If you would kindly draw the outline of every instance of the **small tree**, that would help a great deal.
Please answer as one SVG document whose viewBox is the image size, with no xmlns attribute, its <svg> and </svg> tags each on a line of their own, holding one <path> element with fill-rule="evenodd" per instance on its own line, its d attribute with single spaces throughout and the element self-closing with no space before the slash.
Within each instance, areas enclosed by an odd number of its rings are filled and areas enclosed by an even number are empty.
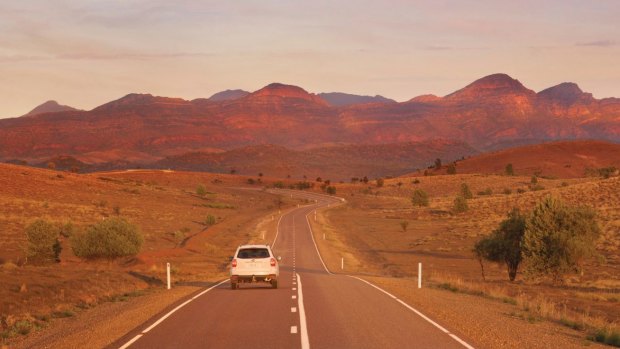
<svg viewBox="0 0 620 349">
<path fill-rule="evenodd" d="M 25 231 L 27 240 L 26 253 L 28 261 L 38 264 L 44 264 L 60 261 L 59 257 L 62 249 L 59 241 L 60 231 L 59 227 L 43 219 L 38 219 L 28 225 Z"/>
<path fill-rule="evenodd" d="M 453 206 L 453 212 L 456 213 L 461 213 L 465 212 L 469 209 L 468 207 L 467 200 L 461 195 L 459 195 L 455 198 Z"/>
<path fill-rule="evenodd" d="M 322 178 L 321 177 L 317 177 L 316 180 L 316 182 L 322 182 Z"/>
<path fill-rule="evenodd" d="M 202 197 L 206 196 L 207 192 L 206 187 L 202 184 L 198 184 L 196 188 L 196 194 L 201 197 Z"/>
<path fill-rule="evenodd" d="M 514 176 L 514 171 L 512 163 L 510 163 L 506 165 L 505 170 L 505 174 L 508 176 Z"/>
<path fill-rule="evenodd" d="M 466 183 L 462 183 L 461 186 L 460 192 L 460 196 L 461 196 L 466 199 L 472 199 L 473 197 L 473 195 L 471 191 Z"/>
<path fill-rule="evenodd" d="M 531 184 L 536 184 L 538 183 L 538 179 L 536 175 L 533 175 L 531 178 Z"/>
<path fill-rule="evenodd" d="M 91 226 L 83 234 L 74 234 L 71 238 L 72 249 L 75 255 L 82 258 L 91 259 L 103 258 L 112 259 L 120 257 L 136 255 L 140 250 L 143 242 L 143 238 L 137 227 L 121 217 L 111 217 Z"/>
<path fill-rule="evenodd" d="M 582 264 L 586 259 L 596 256 L 595 243 L 601 232 L 596 220 L 596 214 L 593 209 L 586 207 L 574 207 L 566 205 L 558 199 L 547 197 L 536 206 L 526 224 L 525 232 L 522 247 L 524 255 L 527 259 L 528 272 L 533 275 L 550 275 L 554 281 L 561 281 L 565 274 L 571 272 L 582 272 Z"/>
<path fill-rule="evenodd" d="M 413 194 L 412 197 L 412 205 L 420 207 L 425 206 L 429 206 L 429 200 L 428 195 L 424 190 L 420 189 L 416 189 Z"/>
<path fill-rule="evenodd" d="M 406 232 L 408 227 L 409 223 L 408 221 L 401 221 L 400 223 L 401 229 L 404 231 L 402 232 Z"/>
<path fill-rule="evenodd" d="M 447 174 L 449 174 L 453 175 L 457 173 L 456 168 L 456 167 L 455 163 L 450 163 L 447 168 Z"/>
<path fill-rule="evenodd" d="M 335 195 L 336 193 L 336 187 L 334 186 L 327 186 L 326 189 L 326 193 L 330 195 Z"/>
<path fill-rule="evenodd" d="M 384 183 L 384 179 L 382 178 L 377 178 L 376 181 L 376 185 L 378 188 L 383 187 Z"/>
<path fill-rule="evenodd" d="M 437 158 L 434 163 L 435 170 L 437 170 L 441 169 L 442 163 L 440 158 Z"/>
<path fill-rule="evenodd" d="M 507 219 L 503 220 L 497 229 L 492 232 L 492 234 L 480 240 L 475 244 L 474 251 L 479 261 L 484 279 L 484 269 L 482 260 L 485 259 L 494 262 L 506 265 L 510 282 L 515 280 L 519 265 L 522 260 L 522 255 L 521 246 L 525 229 L 525 216 L 521 214 L 519 210 L 515 208 L 508 215 Z"/>
</svg>

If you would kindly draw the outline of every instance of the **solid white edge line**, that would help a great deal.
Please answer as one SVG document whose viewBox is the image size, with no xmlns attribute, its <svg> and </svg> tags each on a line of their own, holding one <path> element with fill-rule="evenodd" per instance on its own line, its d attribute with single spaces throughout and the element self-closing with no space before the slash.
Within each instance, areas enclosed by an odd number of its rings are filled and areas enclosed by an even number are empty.
<svg viewBox="0 0 620 349">
<path fill-rule="evenodd" d="M 300 319 L 301 341 L 301 349 L 310 349 L 306 319 L 305 310 L 303 300 L 302 285 L 301 280 L 299 274 L 297 274 L 298 284 L 298 310 Z"/>
<path fill-rule="evenodd" d="M 277 224 L 276 231 L 276 236 L 275 236 L 272 244 L 271 247 L 273 250 L 275 247 L 275 243 L 276 245 L 277 239 L 279 234 L 280 226 L 281 221 L 285 214 L 282 214 L 279 219 Z"/>
<path fill-rule="evenodd" d="M 126 343 L 121 347 L 118 349 L 125 349 L 129 347 L 130 346 L 141 337 L 142 337 L 142 334 L 138 334 L 132 339 Z"/>
<path fill-rule="evenodd" d="M 391 298 L 395 300 L 419 316 L 440 330 L 445 333 L 465 347 L 469 349 L 473 349 L 475 348 L 454 334 L 449 332 L 449 331 L 425 315 L 402 300 L 385 290 L 379 287 L 368 281 L 352 275 L 346 275 L 352 278 L 356 279 L 369 285 L 382 292 Z"/>
<path fill-rule="evenodd" d="M 158 325 L 174 313 L 189 303 L 202 295 L 223 284 L 224 283 L 229 281 L 229 279 L 225 279 L 211 287 L 207 289 L 176 307 L 172 310 L 163 316 L 150 326 L 144 330 L 138 335 L 123 345 L 118 349 L 123 349 L 127 348 L 136 341 L 143 335 L 147 333 Z"/>
<path fill-rule="evenodd" d="M 319 250 L 313 235 L 313 231 L 309 222 L 308 215 L 309 215 L 317 209 L 315 208 L 316 209 L 312 211 L 305 216 L 308 228 L 309 228 L 311 237 L 318 256 L 321 263 L 327 273 L 331 275 L 332 274 L 326 266 L 319 251 Z"/>
</svg>

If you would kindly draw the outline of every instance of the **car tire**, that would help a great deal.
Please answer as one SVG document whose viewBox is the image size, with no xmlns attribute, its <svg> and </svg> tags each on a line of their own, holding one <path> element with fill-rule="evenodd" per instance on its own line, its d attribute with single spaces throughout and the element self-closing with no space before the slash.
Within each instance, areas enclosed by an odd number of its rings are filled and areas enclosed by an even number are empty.
<svg viewBox="0 0 620 349">
<path fill-rule="evenodd" d="M 272 288 L 276 289 L 278 288 L 278 284 L 277 280 L 272 280 L 271 282 Z"/>
</svg>

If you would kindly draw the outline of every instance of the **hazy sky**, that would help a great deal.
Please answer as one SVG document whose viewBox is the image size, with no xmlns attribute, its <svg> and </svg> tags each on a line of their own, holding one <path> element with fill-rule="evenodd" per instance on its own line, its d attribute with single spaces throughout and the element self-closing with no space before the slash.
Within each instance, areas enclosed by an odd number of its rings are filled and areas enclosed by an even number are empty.
<svg viewBox="0 0 620 349">
<path fill-rule="evenodd" d="M 336 91 L 372 95 L 379 94 L 401 101 L 426 93 L 445 95 L 483 76 L 498 72 L 507 73 L 535 91 L 566 81 L 575 82 L 598 98 L 620 95 L 620 0 L 476 1 L 364 1 L 226 0 L 222 1 L 118 0 L 95 1 L 81 0 L 25 0 L 0 2 L 0 117 L 19 116 L 49 99 L 87 110 L 132 92 L 137 92 L 190 99 L 209 96 L 221 90 L 238 88 L 253 91 L 273 82 L 295 84 L 315 93 Z"/>
</svg>

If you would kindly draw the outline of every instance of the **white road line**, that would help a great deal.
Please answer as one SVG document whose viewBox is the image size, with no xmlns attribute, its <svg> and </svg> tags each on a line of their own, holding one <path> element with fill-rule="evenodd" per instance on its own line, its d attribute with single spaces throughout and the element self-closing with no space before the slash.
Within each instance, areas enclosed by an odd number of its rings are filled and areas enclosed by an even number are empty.
<svg viewBox="0 0 620 349">
<path fill-rule="evenodd" d="M 229 281 L 229 279 L 226 279 L 205 290 L 188 300 L 176 307 L 172 310 L 163 316 L 150 326 L 146 329 L 142 331 L 140 335 L 138 335 L 128 342 L 123 345 L 118 349 L 124 349 L 128 347 L 141 337 L 142 335 L 147 333 L 158 325 L 174 313 L 192 301 L 204 294 L 219 286 L 224 283 Z"/>
<path fill-rule="evenodd" d="M 291 289 L 294 291 L 297 289 L 294 287 Z"/>
<path fill-rule="evenodd" d="M 290 329 L 291 334 L 296 334 L 297 332 L 297 326 L 291 326 L 291 331 Z"/>
<path fill-rule="evenodd" d="M 465 347 L 469 349 L 474 349 L 474 347 L 464 341 L 454 334 L 449 332 L 449 331 L 425 315 L 402 300 L 390 293 L 375 285 L 368 281 L 352 275 L 346 275 L 363 282 L 371 286 L 387 295 L 401 304 L 422 318 L 440 330 L 445 333 Z"/>
<path fill-rule="evenodd" d="M 292 295 L 292 299 L 297 299 L 297 296 L 296 295 Z"/>
<path fill-rule="evenodd" d="M 273 242 L 271 246 L 272 249 L 274 249 L 275 244 L 277 240 L 277 238 L 279 234 L 280 224 L 282 219 L 285 215 L 286 214 L 282 214 L 279 219 L 277 225 L 276 232 L 276 236 L 274 238 Z"/>
<path fill-rule="evenodd" d="M 297 308 L 295 307 L 291 307 L 291 312 L 295 313 L 296 311 L 297 313 Z"/>
<path fill-rule="evenodd" d="M 300 320 L 301 334 L 301 349 L 310 349 L 306 319 L 305 310 L 303 300 L 302 286 L 301 279 L 297 274 L 299 283 L 299 291 L 298 289 L 299 298 L 298 303 Z"/>
<path fill-rule="evenodd" d="M 326 272 L 331 275 L 332 274 L 328 269 L 325 264 L 318 249 L 318 247 L 315 240 L 313 236 L 314 235 L 308 219 L 308 215 L 314 211 L 312 211 L 305 216 L 307 225 L 310 231 L 310 235 L 311 237 L 318 256 Z"/>
<path fill-rule="evenodd" d="M 132 345 L 132 344 L 140 338 L 142 337 L 142 334 L 138 334 L 132 339 L 126 343 L 121 347 L 118 349 L 125 349 Z"/>
</svg>

